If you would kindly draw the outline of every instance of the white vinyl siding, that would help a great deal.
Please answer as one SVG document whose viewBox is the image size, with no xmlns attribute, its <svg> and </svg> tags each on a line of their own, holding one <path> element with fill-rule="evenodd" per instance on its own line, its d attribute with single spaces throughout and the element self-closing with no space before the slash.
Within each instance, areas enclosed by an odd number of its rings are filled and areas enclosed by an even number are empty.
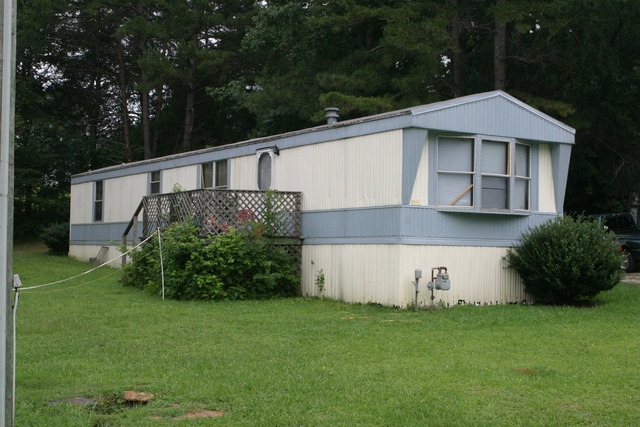
<svg viewBox="0 0 640 427">
<path fill-rule="evenodd" d="M 249 156 L 238 157 L 229 160 L 230 178 L 230 188 L 240 190 L 258 190 L 256 177 L 257 169 L 257 164 L 255 155 L 251 155 Z"/>
<path fill-rule="evenodd" d="M 122 177 L 105 180 L 105 185 L 106 205 L 104 222 L 128 222 L 132 216 L 142 199 L 147 194 L 148 180 L 148 174 L 138 174 L 127 177 Z"/>
<path fill-rule="evenodd" d="M 70 224 L 80 224 L 92 222 L 93 214 L 93 206 L 89 201 L 93 199 L 94 186 L 94 182 L 86 182 L 86 183 L 71 185 L 71 204 L 72 208 L 70 214 Z"/>
<path fill-rule="evenodd" d="M 419 306 L 431 305 L 430 293 L 426 287 L 431 278 L 431 269 L 437 266 L 447 266 L 452 288 L 448 291 L 434 291 L 435 305 L 453 306 L 459 303 L 470 304 L 503 304 L 527 301 L 532 302 L 524 291 L 521 281 L 515 270 L 507 268 L 503 259 L 507 248 L 482 247 L 409 245 L 303 245 L 303 262 L 302 291 L 303 295 L 326 297 L 354 303 L 366 303 L 374 301 L 385 305 L 405 307 L 415 301 L 414 269 L 422 269 L 423 277 L 419 284 Z M 324 291 L 320 293 L 315 282 L 316 276 L 321 269 L 325 278 Z"/>
<path fill-rule="evenodd" d="M 352 208 L 401 204 L 402 180 L 402 131 L 397 131 L 386 132 L 294 148 L 280 151 L 276 176 L 279 191 L 301 191 L 303 195 L 302 200 L 304 210 Z"/>
<path fill-rule="evenodd" d="M 188 166 L 178 167 L 162 170 L 161 178 L 160 193 L 172 193 L 175 189 L 190 190 L 195 189 L 197 184 L 194 179 L 197 173 L 198 168 L 197 165 L 190 165 Z"/>
<path fill-rule="evenodd" d="M 555 198 L 555 187 L 553 173 L 553 166 L 550 147 L 548 144 L 540 144 L 538 151 L 539 166 L 538 169 L 539 182 L 538 195 L 538 211 L 543 212 L 556 212 L 557 208 Z"/>
</svg>

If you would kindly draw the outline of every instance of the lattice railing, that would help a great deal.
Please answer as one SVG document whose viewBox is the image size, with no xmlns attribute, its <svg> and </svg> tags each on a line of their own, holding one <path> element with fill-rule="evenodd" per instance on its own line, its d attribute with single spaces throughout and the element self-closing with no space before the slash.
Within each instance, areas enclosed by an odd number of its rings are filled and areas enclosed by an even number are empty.
<svg viewBox="0 0 640 427">
<path fill-rule="evenodd" d="M 274 192 L 203 189 L 147 196 L 143 198 L 143 236 L 147 236 L 157 229 L 162 229 L 175 222 L 195 221 L 205 234 L 224 234 L 231 228 L 258 221 L 265 226 L 265 234 L 269 237 L 283 239 L 301 239 L 301 192 Z"/>
</svg>

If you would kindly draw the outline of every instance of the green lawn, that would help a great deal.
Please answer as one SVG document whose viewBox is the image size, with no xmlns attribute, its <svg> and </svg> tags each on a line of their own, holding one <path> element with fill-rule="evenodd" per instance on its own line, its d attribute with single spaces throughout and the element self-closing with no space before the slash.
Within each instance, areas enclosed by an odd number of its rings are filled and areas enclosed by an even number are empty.
<svg viewBox="0 0 640 427">
<path fill-rule="evenodd" d="M 522 306 L 455 307 L 440 311 L 404 311 L 372 305 L 349 305 L 326 300 L 298 298 L 252 302 L 192 303 L 165 301 L 119 285 L 116 270 L 101 270 L 64 284 L 21 292 L 17 316 L 17 381 L 16 426 L 175 426 L 179 425 L 282 426 L 558 426 L 632 426 L 640 421 L 640 285 L 622 284 L 599 297 L 595 307 L 586 308 Z M 64 278 L 89 269 L 91 265 L 41 253 L 17 251 L 14 256 L 14 269 L 26 287 Z M 145 406 L 127 407 L 119 398 L 126 389 L 153 393 L 157 398 Z M 80 396 L 98 402 L 94 407 L 51 403 Z M 173 419 L 203 410 L 222 411 L 220 417 Z"/>
</svg>

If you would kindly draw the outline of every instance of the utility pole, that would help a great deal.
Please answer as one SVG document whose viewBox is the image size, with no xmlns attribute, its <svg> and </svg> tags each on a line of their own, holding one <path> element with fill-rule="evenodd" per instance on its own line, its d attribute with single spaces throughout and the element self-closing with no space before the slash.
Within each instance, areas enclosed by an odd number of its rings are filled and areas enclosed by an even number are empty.
<svg viewBox="0 0 640 427">
<path fill-rule="evenodd" d="M 15 58 L 16 36 L 16 0 L 3 0 L 3 6 L 0 24 L 0 55 L 2 63 L 0 70 L 0 372 L 4 378 L 0 378 L 0 427 L 10 427 L 14 426 L 13 399 L 13 353 L 13 313 L 11 293 L 13 280 L 13 191 L 14 187 L 13 176 L 14 161 L 13 156 L 14 148 L 15 76 L 16 62 Z"/>
</svg>

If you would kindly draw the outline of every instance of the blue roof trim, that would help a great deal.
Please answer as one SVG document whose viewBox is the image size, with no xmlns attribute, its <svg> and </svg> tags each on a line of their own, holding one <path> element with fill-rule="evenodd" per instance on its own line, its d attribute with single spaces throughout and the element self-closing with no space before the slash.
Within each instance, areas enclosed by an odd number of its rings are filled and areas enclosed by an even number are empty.
<svg viewBox="0 0 640 427">
<path fill-rule="evenodd" d="M 489 93 L 476 94 L 421 106 L 370 116 L 262 138 L 258 138 L 232 144 L 125 164 L 117 165 L 73 175 L 71 181 L 72 185 L 92 181 L 150 172 L 156 170 L 188 166 L 206 162 L 250 155 L 256 151 L 276 145 L 281 149 L 289 148 L 401 129 L 418 128 L 452 132 L 490 134 L 501 131 L 506 136 L 521 138 L 529 138 L 543 142 L 574 143 L 575 130 L 501 91 L 494 91 Z M 513 117 L 508 118 L 499 113 L 494 114 L 486 102 L 492 102 L 494 107 L 512 112 Z M 538 127 L 533 125 L 525 126 L 525 118 L 534 118 Z"/>
</svg>

